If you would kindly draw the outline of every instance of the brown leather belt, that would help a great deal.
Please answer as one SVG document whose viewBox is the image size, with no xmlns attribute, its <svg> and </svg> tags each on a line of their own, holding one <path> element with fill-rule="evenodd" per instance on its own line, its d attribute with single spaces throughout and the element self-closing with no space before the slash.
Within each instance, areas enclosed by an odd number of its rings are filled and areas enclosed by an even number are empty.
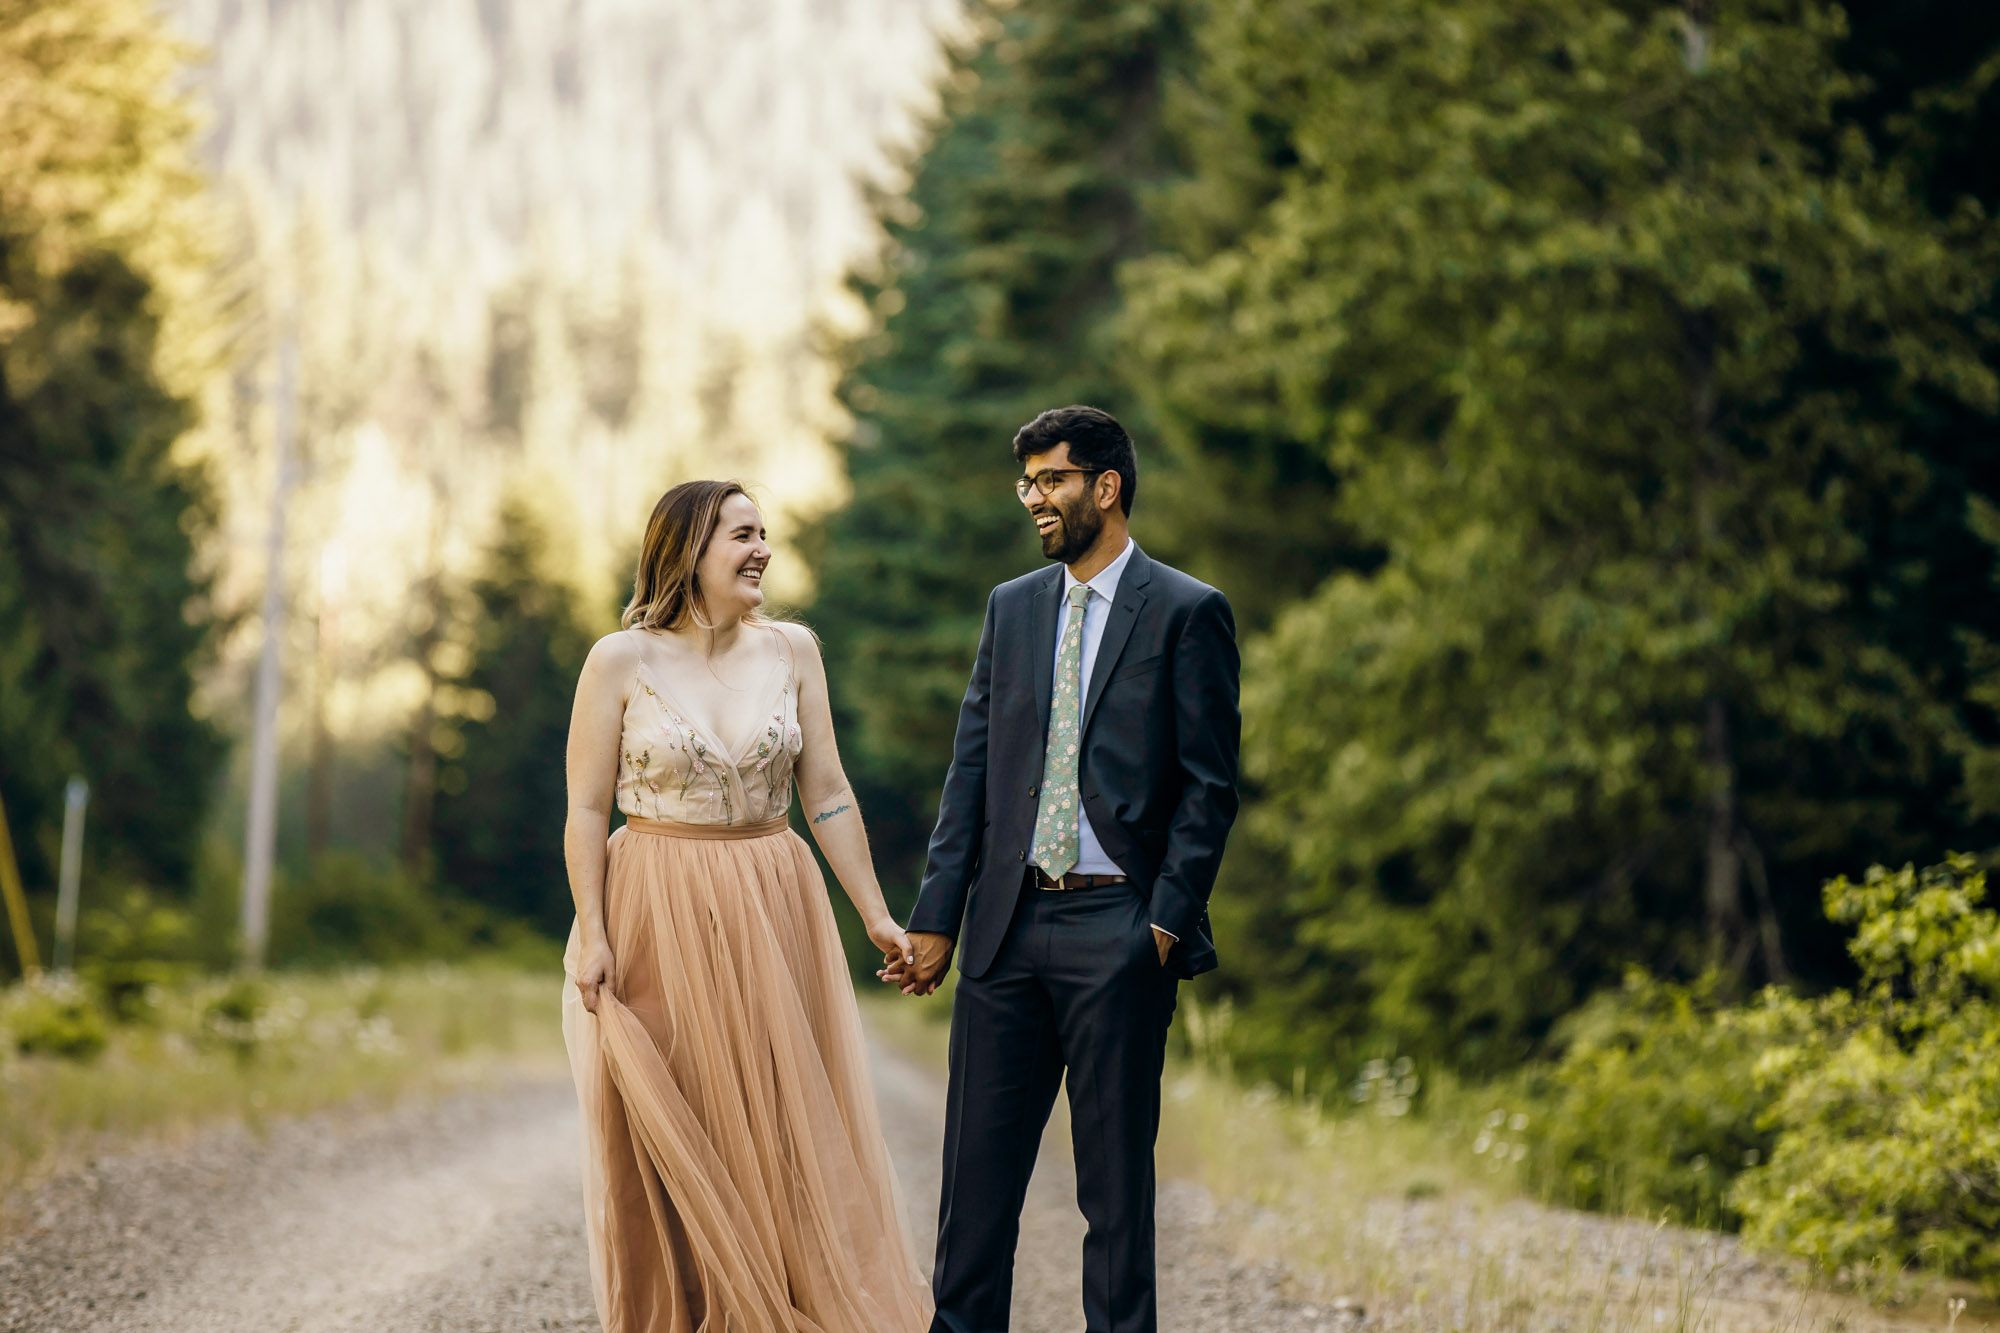
<svg viewBox="0 0 2000 1333">
<path fill-rule="evenodd" d="M 1046 890 L 1067 890 L 1093 888 L 1129 882 L 1129 877 L 1122 874 L 1080 874 L 1073 872 L 1066 874 L 1059 879 L 1048 876 L 1038 867 L 1031 866 L 1028 871 L 1034 887 Z"/>
</svg>

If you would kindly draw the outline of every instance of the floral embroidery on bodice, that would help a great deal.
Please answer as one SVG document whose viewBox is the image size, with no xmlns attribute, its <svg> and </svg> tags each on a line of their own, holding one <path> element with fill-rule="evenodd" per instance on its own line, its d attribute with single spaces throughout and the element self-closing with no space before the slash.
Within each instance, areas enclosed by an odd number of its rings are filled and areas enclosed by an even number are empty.
<svg viewBox="0 0 2000 1333">
<path fill-rule="evenodd" d="M 786 659 L 771 673 L 782 680 L 764 712 L 755 736 L 737 755 L 724 752 L 725 741 L 694 722 L 657 683 L 643 662 L 639 665 L 623 716 L 617 806 L 625 815 L 693 824 L 754 824 L 785 816 L 790 808 L 793 770 L 803 744 L 790 661 Z"/>
</svg>

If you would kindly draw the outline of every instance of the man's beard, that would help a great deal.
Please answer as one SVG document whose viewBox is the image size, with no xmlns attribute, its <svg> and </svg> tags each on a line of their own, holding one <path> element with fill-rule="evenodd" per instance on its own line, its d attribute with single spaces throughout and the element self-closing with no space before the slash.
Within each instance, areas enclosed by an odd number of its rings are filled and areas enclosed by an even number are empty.
<svg viewBox="0 0 2000 1333">
<path fill-rule="evenodd" d="M 1041 536 L 1042 552 L 1045 558 L 1068 564 L 1074 563 L 1094 544 L 1104 527 L 1103 513 L 1086 499 L 1070 506 L 1053 503 L 1049 506 L 1059 517 L 1057 525 Z"/>
</svg>

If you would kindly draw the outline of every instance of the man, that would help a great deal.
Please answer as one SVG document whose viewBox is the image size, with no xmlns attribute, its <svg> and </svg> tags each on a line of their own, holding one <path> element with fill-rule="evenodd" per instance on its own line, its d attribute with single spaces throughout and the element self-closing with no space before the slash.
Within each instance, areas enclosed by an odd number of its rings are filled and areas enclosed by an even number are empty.
<svg viewBox="0 0 2000 1333">
<path fill-rule="evenodd" d="M 882 975 L 912 995 L 933 991 L 957 949 L 960 978 L 953 1007 L 943 1189 L 933 1286 L 938 1310 L 932 1333 L 993 1333 L 1007 1329 L 1020 1208 L 1053 1099 L 1067 1072 L 1079 1205 L 1089 1225 L 1083 1252 L 1083 1302 L 1089 1333 L 1154 1333 L 1154 1155 L 1165 1039 L 1179 982 L 1217 965 L 1205 907 L 1237 806 L 1238 660 L 1230 608 L 1220 592 L 1144 555 L 1127 532 L 1137 482 L 1134 445 L 1117 421 L 1098 409 L 1078 406 L 1046 411 L 1016 434 L 1017 494 L 1038 527 L 1044 555 L 1066 567 L 1017 578 L 991 593 L 918 902 L 909 923 L 915 962 L 892 962 Z"/>
</svg>

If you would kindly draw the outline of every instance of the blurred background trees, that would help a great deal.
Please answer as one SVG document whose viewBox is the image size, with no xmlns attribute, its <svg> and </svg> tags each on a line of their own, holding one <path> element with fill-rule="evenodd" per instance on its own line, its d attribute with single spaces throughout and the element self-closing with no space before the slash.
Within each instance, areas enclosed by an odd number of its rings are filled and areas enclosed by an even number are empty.
<svg viewBox="0 0 2000 1333">
<path fill-rule="evenodd" d="M 1173 66 L 1186 47 L 1188 7 L 1174 2 L 999 7 L 981 14 L 975 40 L 954 53 L 941 113 L 905 194 L 886 196 L 877 205 L 887 241 L 878 266 L 861 271 L 853 285 L 881 323 L 850 347 L 839 395 L 857 420 L 843 451 L 853 500 L 827 517 L 807 538 L 820 582 L 808 619 L 823 639 L 846 765 L 866 809 L 892 906 L 906 911 L 913 897 L 970 660 L 991 586 L 1036 565 L 1039 549 L 1010 487 L 1018 470 L 1007 447 L 1015 430 L 1044 407 L 1085 400 L 1133 417 L 1131 395 L 1114 371 L 1118 264 L 1143 254 L 1153 241 L 1141 200 L 1171 169 L 1160 113 Z"/>
<path fill-rule="evenodd" d="M 190 710 L 196 675 L 209 660 L 208 572 L 196 554 L 213 517 L 205 477 L 175 449 L 190 425 L 217 313 L 203 293 L 208 264 L 191 108 L 177 89 L 183 52 L 141 0 L 97 0 L 55 7 L 19 0 L 0 12 L 0 330 L 0 790 L 28 882 L 52 884 L 65 779 L 80 773 L 93 785 L 99 834 L 90 844 L 96 873 L 168 891 L 186 890 L 199 845 L 222 739 Z"/>
<path fill-rule="evenodd" d="M 838 278 L 873 226 L 854 178 L 879 176 L 922 112 L 950 0 L 859 0 L 836 7 L 631 8 L 593 0 L 554 13 L 533 2 L 438 8 L 389 0 L 269 7 L 91 2 L 5 8 L 6 108 L 6 437 L 0 448 L 0 780 L 40 929 L 48 931 L 63 780 L 74 771 L 92 778 L 85 908 L 124 904 L 127 881 L 198 903 L 204 957 L 228 955 L 245 777 L 222 738 L 248 732 L 249 668 L 268 629 L 283 647 L 281 865 L 278 958 L 367 955 L 390 933 L 358 917 L 423 919 L 427 894 L 561 933 L 560 740 L 583 627 L 601 630 L 628 570 L 639 526 L 659 492 L 685 476 L 728 471 L 760 486 L 782 546 L 772 590 L 796 603 L 813 587 L 789 520 L 839 492 L 831 366 L 812 346 L 820 322 L 853 324 Z M 278 347 L 298 345 L 297 433 L 285 548 L 275 571 L 262 558 L 273 486 Z M 291 614 L 268 628 L 255 613 L 266 577 L 281 580 Z M 313 903 L 370 899 L 348 919 Z M 340 934 L 329 954 L 301 937 Z"/>
<path fill-rule="evenodd" d="M 438 879 L 474 901 L 556 938 L 564 937 L 574 916 L 563 858 L 561 815 L 568 808 L 564 754 L 574 685 L 595 635 L 616 627 L 608 614 L 595 624 L 584 621 L 577 592 L 549 576 L 547 540 L 534 516 L 520 505 L 502 510 L 500 533 L 486 569 L 472 586 L 474 639 L 464 671 L 448 681 L 454 726 L 447 732 L 430 844 Z"/>
</svg>

